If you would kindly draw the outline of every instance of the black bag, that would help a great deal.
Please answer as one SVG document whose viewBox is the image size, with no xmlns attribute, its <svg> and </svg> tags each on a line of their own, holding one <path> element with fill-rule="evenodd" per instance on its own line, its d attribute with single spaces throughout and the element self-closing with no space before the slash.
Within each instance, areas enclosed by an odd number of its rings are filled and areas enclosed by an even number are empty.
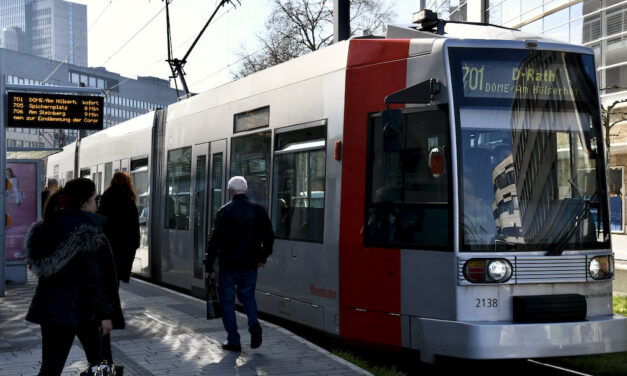
<svg viewBox="0 0 627 376">
<path fill-rule="evenodd" d="M 88 363 L 88 366 L 86 370 L 80 373 L 80 376 L 123 376 L 123 372 L 124 370 L 123 366 L 116 366 L 112 363 L 110 366 L 106 360 L 101 360 L 100 364 L 96 365 L 92 365 Z M 99 330 L 99 352 L 98 357 L 102 359 L 102 346 L 103 338 L 102 331 Z"/>
<path fill-rule="evenodd" d="M 207 314 L 207 320 L 215 319 L 222 317 L 222 311 L 219 300 L 217 290 L 218 286 L 216 280 L 210 277 L 206 279 L 206 298 L 207 304 L 206 308 Z"/>
</svg>

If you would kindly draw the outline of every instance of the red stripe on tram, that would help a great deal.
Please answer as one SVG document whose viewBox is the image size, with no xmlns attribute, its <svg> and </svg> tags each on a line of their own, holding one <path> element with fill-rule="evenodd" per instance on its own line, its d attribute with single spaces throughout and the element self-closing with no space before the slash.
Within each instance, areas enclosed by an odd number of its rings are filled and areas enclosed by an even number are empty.
<svg viewBox="0 0 627 376">
<path fill-rule="evenodd" d="M 344 122 L 340 232 L 340 335 L 348 340 L 381 344 L 396 347 L 402 346 L 401 317 L 389 314 L 400 312 L 401 297 L 400 250 L 385 248 L 366 248 L 363 243 L 366 170 L 366 159 L 368 114 L 385 109 L 384 98 L 391 93 L 405 88 L 409 40 L 351 40 L 347 65 Z"/>
</svg>

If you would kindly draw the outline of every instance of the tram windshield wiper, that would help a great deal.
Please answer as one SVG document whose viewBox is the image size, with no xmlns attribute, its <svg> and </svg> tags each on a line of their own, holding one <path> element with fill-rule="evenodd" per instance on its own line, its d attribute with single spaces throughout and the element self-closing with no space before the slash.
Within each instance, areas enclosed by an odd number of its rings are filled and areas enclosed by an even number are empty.
<svg viewBox="0 0 627 376">
<path fill-rule="evenodd" d="M 578 232 L 582 231 L 582 224 L 586 223 L 586 220 L 589 220 L 591 212 L 591 201 L 597 194 L 596 192 L 591 196 L 587 198 L 582 195 L 578 187 L 572 179 L 567 180 L 573 185 L 575 191 L 579 197 L 568 200 L 570 201 L 575 200 L 575 207 L 573 211 L 574 215 L 574 221 L 557 243 L 552 250 L 548 251 L 547 255 L 552 256 L 558 256 L 562 254 L 569 243 L 570 239 Z"/>
</svg>

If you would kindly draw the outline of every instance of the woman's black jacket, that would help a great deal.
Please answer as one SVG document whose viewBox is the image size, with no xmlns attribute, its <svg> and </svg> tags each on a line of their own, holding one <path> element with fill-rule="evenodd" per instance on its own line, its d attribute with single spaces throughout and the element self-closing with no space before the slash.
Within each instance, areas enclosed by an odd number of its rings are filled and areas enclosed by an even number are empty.
<svg viewBox="0 0 627 376">
<path fill-rule="evenodd" d="M 66 208 L 57 218 L 44 222 L 37 222 L 31 226 L 25 239 L 23 251 L 25 261 L 29 267 L 38 277 L 38 284 L 26 317 L 28 321 L 44 325 L 58 325 L 75 327 L 111 318 L 114 329 L 123 329 L 125 325 L 118 292 L 118 283 L 113 258 L 108 241 L 98 226 L 105 220 L 102 216 L 84 211 Z"/>
<path fill-rule="evenodd" d="M 125 189 L 119 186 L 114 185 L 109 188 L 103 193 L 98 210 L 98 213 L 106 217 L 106 221 L 102 227 L 104 233 L 109 240 L 114 257 L 118 279 L 128 283 L 136 251 L 140 244 L 140 236 L 138 212 L 137 208 L 129 192 Z"/>
</svg>

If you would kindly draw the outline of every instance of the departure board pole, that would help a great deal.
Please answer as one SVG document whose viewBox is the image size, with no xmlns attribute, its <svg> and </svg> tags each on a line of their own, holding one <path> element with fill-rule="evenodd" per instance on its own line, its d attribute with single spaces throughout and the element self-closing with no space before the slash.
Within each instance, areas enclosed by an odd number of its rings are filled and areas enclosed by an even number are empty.
<svg viewBox="0 0 627 376">
<path fill-rule="evenodd" d="M 3 212 L 5 215 L 4 221 L 0 224 L 0 297 L 5 297 L 6 270 L 6 238 L 5 234 L 6 224 L 6 145 L 6 123 L 8 117 L 6 113 L 7 96 L 5 84 L 6 84 L 6 75 L 0 75 L 0 171 L 5 171 L 5 181 L 0 188 L 0 216 Z"/>
<path fill-rule="evenodd" d="M 101 130 L 103 126 L 103 116 L 104 100 L 101 89 L 96 88 L 78 87 L 47 86 L 6 84 L 6 75 L 0 75 L 0 170 L 5 172 L 5 180 L 0 189 L 0 216 L 5 213 L 5 218 L 0 227 L 0 298 L 5 295 L 6 285 L 6 162 L 6 128 L 10 126 L 15 127 L 38 129 L 42 128 L 57 129 Z"/>
</svg>

